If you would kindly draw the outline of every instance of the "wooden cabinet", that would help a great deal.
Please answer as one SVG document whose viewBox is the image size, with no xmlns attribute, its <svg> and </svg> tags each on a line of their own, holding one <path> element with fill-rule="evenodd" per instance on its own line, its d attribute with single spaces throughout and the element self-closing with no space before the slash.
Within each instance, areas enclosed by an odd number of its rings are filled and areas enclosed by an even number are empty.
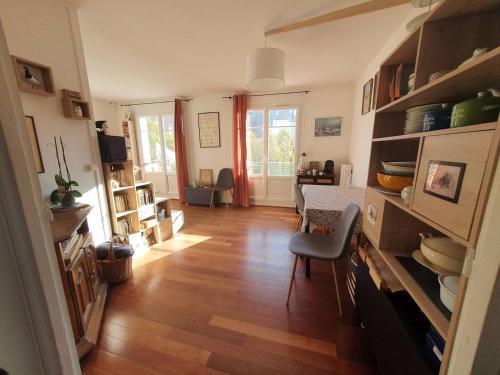
<svg viewBox="0 0 500 375">
<path fill-rule="evenodd" d="M 424 138 L 415 187 L 415 192 L 412 205 L 412 209 L 427 218 L 440 225 L 466 240 L 468 240 L 481 188 L 489 153 L 493 138 L 493 131 L 479 131 L 477 132 L 441 135 Z M 459 188 L 459 193 L 456 203 L 426 192 L 425 186 L 429 168 L 436 161 L 450 163 L 456 163 L 464 168 L 463 175 Z"/>
<path fill-rule="evenodd" d="M 94 299 L 96 299 L 99 288 L 100 280 L 98 275 L 97 268 L 95 253 L 95 248 L 93 244 L 88 244 L 84 249 L 86 259 L 88 274 L 89 281 Z"/>
<path fill-rule="evenodd" d="M 77 315 L 80 333 L 82 336 L 86 333 L 92 311 L 94 299 L 92 288 L 92 282 L 90 278 L 87 263 L 87 254 L 85 250 L 81 249 L 74 262 L 68 267 L 68 279 L 70 284 L 70 288 Z"/>
<path fill-rule="evenodd" d="M 87 217 L 93 207 L 83 206 L 64 212 L 55 212 L 51 228 L 57 260 L 67 304 L 69 316 L 73 331 L 77 351 L 80 358 L 86 355 L 96 344 L 107 293 L 107 284 L 100 281 L 97 271 L 94 247 L 87 223 Z"/>
</svg>

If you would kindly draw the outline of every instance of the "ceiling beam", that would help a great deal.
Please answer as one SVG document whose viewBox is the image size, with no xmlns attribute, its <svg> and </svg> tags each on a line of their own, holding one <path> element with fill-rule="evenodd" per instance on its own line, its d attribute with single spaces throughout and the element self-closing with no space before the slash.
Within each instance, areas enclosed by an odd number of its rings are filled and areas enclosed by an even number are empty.
<svg viewBox="0 0 500 375">
<path fill-rule="evenodd" d="M 332 21 L 355 16 L 388 8 L 411 2 L 411 0 L 372 0 L 349 7 L 337 10 L 301 21 L 295 22 L 290 24 L 266 31 L 263 35 L 269 36 L 294 30 L 305 28 Z"/>
</svg>

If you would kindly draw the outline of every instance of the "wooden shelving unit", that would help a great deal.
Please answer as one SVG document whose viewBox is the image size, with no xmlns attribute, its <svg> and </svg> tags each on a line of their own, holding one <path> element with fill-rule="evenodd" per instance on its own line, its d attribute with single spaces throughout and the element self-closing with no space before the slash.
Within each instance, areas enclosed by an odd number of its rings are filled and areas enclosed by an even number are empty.
<svg viewBox="0 0 500 375">
<path fill-rule="evenodd" d="M 486 203 L 499 156 L 500 130 L 499 121 L 469 126 L 409 134 L 404 134 L 405 110 L 420 105 L 444 102 L 454 103 L 476 97 L 477 93 L 500 85 L 500 49 L 499 45 L 500 23 L 491 21 L 500 18 L 500 5 L 493 1 L 442 0 L 434 9 L 420 27 L 408 36 L 381 65 L 366 196 L 363 220 L 363 234 L 396 277 L 424 315 L 446 342 L 444 357 L 441 365 L 440 374 L 446 374 L 457 325 L 460 318 L 461 302 L 467 283 L 467 275 L 461 275 L 453 314 L 444 314 L 417 280 L 403 265 L 400 257 L 409 257 L 420 245 L 419 232 L 430 232 L 439 236 L 446 236 L 467 247 L 469 255 L 476 246 Z M 436 160 L 462 163 L 466 165 L 460 195 L 456 204 L 422 192 L 427 173 L 427 168 L 430 160 Z M 381 161 L 416 161 L 416 168 L 412 197 L 408 205 L 400 197 L 383 193 L 375 189 L 377 185 L 376 173 L 381 171 Z M 395 69 L 400 64 L 415 64 L 415 90 L 392 102 L 388 91 Z M 467 65 L 459 66 L 475 48 L 488 47 L 488 52 Z M 452 69 L 449 73 L 429 83 L 428 74 L 445 69 Z M 368 217 L 368 212 L 376 212 L 375 217 Z"/>
<path fill-rule="evenodd" d="M 155 195 L 154 186 L 153 182 L 135 180 L 133 170 L 133 162 L 130 160 L 122 163 L 104 163 L 103 167 L 113 232 L 118 235 L 123 236 L 127 234 L 125 229 L 124 222 L 128 224 L 128 232 L 129 242 L 136 247 L 144 246 L 147 242 L 150 245 L 164 241 L 171 237 L 173 232 L 171 216 L 170 201 L 166 198 L 161 198 L 160 203 Z M 117 196 L 127 196 L 128 205 L 125 210 L 120 211 L 117 206 Z M 158 205 L 165 210 L 165 214 L 162 220 L 158 220 L 158 216 L 159 212 Z"/>
<path fill-rule="evenodd" d="M 67 118 L 75 119 L 80 120 L 90 120 L 90 107 L 88 101 L 83 100 L 80 92 L 64 89 L 62 91 L 62 103 L 64 115 Z M 81 115 L 77 113 L 77 109 L 81 111 Z"/>
</svg>

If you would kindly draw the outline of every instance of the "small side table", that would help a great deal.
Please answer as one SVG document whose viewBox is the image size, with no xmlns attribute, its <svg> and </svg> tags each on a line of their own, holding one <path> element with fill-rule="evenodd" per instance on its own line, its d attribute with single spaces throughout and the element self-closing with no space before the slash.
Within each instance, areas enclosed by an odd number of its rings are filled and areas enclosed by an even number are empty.
<svg viewBox="0 0 500 375">
<path fill-rule="evenodd" d="M 309 175 L 297 175 L 297 184 L 300 185 L 308 184 L 309 185 L 334 185 L 334 183 L 335 175 L 315 175 L 317 176 Z"/>
</svg>

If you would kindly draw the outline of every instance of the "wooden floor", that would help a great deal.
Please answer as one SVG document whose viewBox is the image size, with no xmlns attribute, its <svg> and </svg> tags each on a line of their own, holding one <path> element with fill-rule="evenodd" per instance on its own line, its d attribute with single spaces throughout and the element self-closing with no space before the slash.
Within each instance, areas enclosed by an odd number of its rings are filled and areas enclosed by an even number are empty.
<svg viewBox="0 0 500 375">
<path fill-rule="evenodd" d="M 312 261 L 312 279 L 304 278 L 304 262 L 299 261 L 295 286 L 288 309 L 285 303 L 292 262 L 292 258 L 287 249 L 288 240 L 294 229 L 297 217 L 293 209 L 264 207 L 253 207 L 249 209 L 230 208 L 228 213 L 224 208 L 182 207 L 185 213 L 185 227 L 176 237 L 145 253 L 135 255 L 133 277 L 121 285 L 111 288 L 97 347 L 81 362 L 84 374 L 259 374 L 372 374 L 376 372 L 365 335 L 353 310 L 343 278 L 345 266 L 340 268 L 342 277 L 341 291 L 345 313 L 339 318 L 330 265 Z"/>
</svg>

